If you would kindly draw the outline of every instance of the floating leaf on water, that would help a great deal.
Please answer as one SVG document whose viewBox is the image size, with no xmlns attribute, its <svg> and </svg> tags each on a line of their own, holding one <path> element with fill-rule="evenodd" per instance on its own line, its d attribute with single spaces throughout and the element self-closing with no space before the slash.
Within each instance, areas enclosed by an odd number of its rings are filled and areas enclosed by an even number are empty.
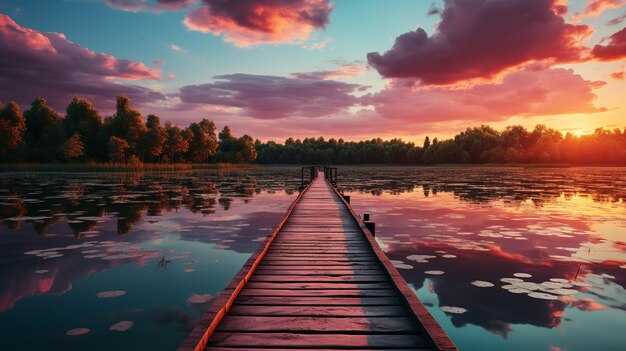
<svg viewBox="0 0 626 351">
<path fill-rule="evenodd" d="M 418 263 L 426 263 L 430 262 L 427 260 L 431 259 L 436 258 L 436 256 L 430 255 L 409 255 L 411 256 L 407 256 L 406 259 L 414 261 Z"/>
<path fill-rule="evenodd" d="M 92 254 L 90 255 L 86 255 L 83 257 L 89 259 L 94 258 L 101 258 L 109 255 L 107 254 Z"/>
<path fill-rule="evenodd" d="M 398 260 L 391 260 L 392 264 L 398 269 L 412 269 L 415 268 L 411 265 L 407 264 L 402 261 Z"/>
<path fill-rule="evenodd" d="M 109 328 L 110 331 L 115 331 L 122 332 L 127 331 L 132 328 L 132 327 L 134 323 L 131 321 L 121 321 L 117 323 L 116 323 Z"/>
<path fill-rule="evenodd" d="M 601 274 L 602 279 L 603 278 L 610 279 L 615 279 L 615 276 L 608 274 L 605 273 Z"/>
<path fill-rule="evenodd" d="M 43 257 L 43 259 L 47 259 L 54 258 L 62 257 L 65 255 L 61 254 L 53 254 L 55 255 L 50 255 Z"/>
<path fill-rule="evenodd" d="M 574 289 L 567 289 L 562 288 L 558 289 L 549 289 L 543 290 L 549 293 L 560 295 L 565 295 L 563 296 L 570 295 L 574 295 L 579 293 L 579 291 Z"/>
<path fill-rule="evenodd" d="M 44 251 L 41 249 L 39 250 L 33 250 L 25 252 L 23 253 L 26 255 L 38 255 Z"/>
<path fill-rule="evenodd" d="M 544 287 L 540 284 L 539 284 L 532 282 L 520 282 L 522 283 L 517 283 L 515 284 L 517 288 L 520 288 L 530 290 L 538 290 Z"/>
<path fill-rule="evenodd" d="M 519 278 L 531 278 L 532 276 L 531 274 L 525 273 L 514 273 L 513 276 Z"/>
<path fill-rule="evenodd" d="M 80 253 L 85 254 L 90 254 L 100 252 L 100 250 L 95 249 L 93 250 L 89 250 L 83 251 Z"/>
<path fill-rule="evenodd" d="M 509 289 L 507 290 L 511 293 L 518 294 L 526 294 L 531 292 L 530 290 L 519 288 L 511 288 L 513 289 Z"/>
<path fill-rule="evenodd" d="M 500 281 L 503 282 L 512 284 L 516 283 L 520 283 L 524 281 L 522 279 L 514 278 L 501 278 Z"/>
<path fill-rule="evenodd" d="M 213 298 L 210 294 L 193 294 L 187 299 L 187 303 L 192 304 L 202 304 L 208 302 Z"/>
<path fill-rule="evenodd" d="M 558 296 L 552 294 L 539 292 L 532 292 L 527 295 L 530 297 L 538 299 L 551 300 L 557 300 L 558 298 Z"/>
<path fill-rule="evenodd" d="M 47 251 L 36 254 L 36 256 L 41 257 L 51 256 L 59 254 L 59 252 L 53 251 Z"/>
<path fill-rule="evenodd" d="M 467 309 L 461 307 L 451 306 L 440 306 L 440 310 L 441 310 L 447 313 L 456 314 L 460 314 L 464 313 L 468 311 Z"/>
<path fill-rule="evenodd" d="M 430 275 L 442 275 L 446 272 L 439 270 L 428 270 L 430 271 L 426 271 L 423 273 Z"/>
<path fill-rule="evenodd" d="M 141 254 L 116 254 L 114 255 L 106 255 L 103 257 L 102 258 L 106 260 L 110 260 L 123 259 L 136 258 L 144 256 Z"/>
<path fill-rule="evenodd" d="M 569 284 L 570 282 L 569 280 L 561 278 L 550 278 L 549 280 L 553 282 L 565 284 Z"/>
<path fill-rule="evenodd" d="M 126 294 L 126 291 L 122 290 L 117 290 L 113 291 L 107 291 L 101 292 L 96 295 L 99 298 L 112 298 L 122 296 Z"/>
<path fill-rule="evenodd" d="M 591 287 L 592 285 L 591 283 L 580 281 L 571 281 L 570 284 L 574 286 L 581 287 Z"/>
<path fill-rule="evenodd" d="M 48 272 L 48 270 L 36 270 L 35 273 L 40 274 L 44 274 Z"/>
<path fill-rule="evenodd" d="M 559 283 L 551 281 L 549 281 L 541 283 L 542 286 L 551 289 L 556 289 L 567 288 L 572 287 L 572 285 L 568 283 Z"/>
<path fill-rule="evenodd" d="M 82 335 L 86 334 L 90 332 L 90 329 L 86 328 L 77 328 L 69 330 L 65 333 L 65 334 L 69 336 L 75 336 Z"/>
<path fill-rule="evenodd" d="M 484 288 L 493 287 L 494 285 L 493 283 L 485 281 L 476 280 L 472 282 L 471 283 L 471 284 L 477 287 Z"/>
<path fill-rule="evenodd" d="M 445 254 L 441 256 L 441 257 L 449 259 L 455 258 L 458 256 L 451 254 Z"/>
</svg>

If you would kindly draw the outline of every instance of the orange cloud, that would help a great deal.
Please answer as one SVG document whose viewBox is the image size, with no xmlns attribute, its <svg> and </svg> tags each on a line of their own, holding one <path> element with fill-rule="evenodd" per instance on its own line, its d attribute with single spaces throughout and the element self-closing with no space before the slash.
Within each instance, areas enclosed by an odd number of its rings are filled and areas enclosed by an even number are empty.
<svg viewBox="0 0 626 351">
<path fill-rule="evenodd" d="M 623 0 L 590 0 L 585 9 L 583 16 L 584 17 L 598 16 L 608 9 L 617 8 L 623 6 L 626 2 Z"/>
<path fill-rule="evenodd" d="M 523 70 L 507 74 L 499 83 L 481 84 L 463 88 L 423 86 L 415 88 L 401 80 L 394 81 L 385 90 L 364 98 L 363 104 L 373 105 L 378 114 L 385 119 L 417 123 L 437 122 L 457 120 L 487 122 L 500 121 L 512 116 L 524 116 L 553 115 L 573 113 L 590 113 L 604 111 L 594 105 L 595 96 L 594 89 L 603 86 L 605 82 L 595 82 L 586 80 L 569 69 L 542 69 L 532 65 Z"/>
<path fill-rule="evenodd" d="M 245 47 L 262 44 L 301 43 L 308 39 L 312 31 L 325 27 L 329 20 L 329 16 L 334 7 L 326 0 L 270 0 L 258 1 L 236 0 L 229 1 L 203 0 L 202 6 L 190 12 L 184 20 L 184 24 L 190 29 L 216 35 L 223 35 L 224 40 L 239 47 Z"/>
<path fill-rule="evenodd" d="M 609 61 L 618 60 L 626 58 L 626 27 L 615 33 L 608 38 L 608 45 L 595 45 L 592 51 L 592 55 L 598 60 L 603 61 Z"/>
</svg>

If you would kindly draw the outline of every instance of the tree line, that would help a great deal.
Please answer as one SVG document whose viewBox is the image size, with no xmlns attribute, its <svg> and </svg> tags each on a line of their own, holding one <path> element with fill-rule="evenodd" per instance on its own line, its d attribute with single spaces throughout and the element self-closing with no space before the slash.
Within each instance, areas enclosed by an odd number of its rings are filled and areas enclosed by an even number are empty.
<svg viewBox="0 0 626 351">
<path fill-rule="evenodd" d="M 103 118 L 87 99 L 76 97 L 68 105 L 64 116 L 51 109 L 43 98 L 37 98 L 28 110 L 21 112 L 17 103 L 0 104 L 0 162 L 110 162 L 121 163 L 162 162 L 203 163 L 212 162 L 278 164 L 436 164 L 531 163 L 612 164 L 626 165 L 626 130 L 598 128 L 593 134 L 577 136 L 540 125 L 531 130 L 518 125 L 506 127 L 502 132 L 486 125 L 466 129 L 452 138 L 442 141 L 426 137 L 422 145 L 397 139 L 385 140 L 379 138 L 363 141 L 348 141 L 332 138 L 327 140 L 323 137 L 298 139 L 288 138 L 283 144 L 272 141 L 263 142 L 248 135 L 235 137 L 227 125 L 216 136 L 216 127 L 213 121 L 206 119 L 183 128 L 168 122 L 162 125 L 159 116 L 148 115 L 145 122 L 140 112 L 132 108 L 128 97 L 118 95 L 115 114 Z"/>
<path fill-rule="evenodd" d="M 183 128 L 167 122 L 162 126 L 159 116 L 150 114 L 145 120 L 139 111 L 131 107 L 131 100 L 125 96 L 118 96 L 114 115 L 103 118 L 88 100 L 76 97 L 70 102 L 63 116 L 48 106 L 43 98 L 35 99 L 28 110 L 22 113 L 17 103 L 13 102 L 6 105 L 0 104 L 0 161 L 5 162 L 34 162 L 39 163 L 62 162 L 103 162 L 126 163 L 155 162 L 188 162 L 192 163 L 225 162 L 233 163 L 252 162 L 257 158 L 253 139 L 247 135 L 237 138 L 226 125 L 216 136 L 216 127 L 213 121 L 206 119 Z"/>
<path fill-rule="evenodd" d="M 508 126 L 502 132 L 484 125 L 479 127 L 469 128 L 450 139 L 442 141 L 426 137 L 421 146 L 400 139 L 384 140 L 377 138 L 365 141 L 349 142 L 342 139 L 306 138 L 302 140 L 289 138 L 282 145 L 271 141 L 265 143 L 255 142 L 258 156 L 257 163 L 275 164 L 434 164 L 537 163 L 606 164 L 615 164 L 626 165 L 626 128 L 609 130 L 598 128 L 593 134 L 578 136 L 568 133 L 564 135 L 559 131 L 539 124 L 532 130 L 528 130 L 522 126 Z"/>
</svg>

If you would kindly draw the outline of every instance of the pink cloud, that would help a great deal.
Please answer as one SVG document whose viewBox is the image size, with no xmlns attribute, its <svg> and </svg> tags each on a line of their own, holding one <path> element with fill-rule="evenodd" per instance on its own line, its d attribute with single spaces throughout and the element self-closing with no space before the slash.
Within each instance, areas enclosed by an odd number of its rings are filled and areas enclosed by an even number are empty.
<svg viewBox="0 0 626 351">
<path fill-rule="evenodd" d="M 332 79 L 351 78 L 363 75 L 367 71 L 367 67 L 366 65 L 355 62 L 349 63 L 340 64 L 338 68 L 334 70 L 330 70 L 307 72 L 303 72 L 293 73 L 292 76 L 297 78 L 312 79 L 320 79 L 327 80 Z"/>
<path fill-rule="evenodd" d="M 611 77 L 616 80 L 624 80 L 626 78 L 625 73 L 624 71 L 619 71 L 611 74 Z"/>
<path fill-rule="evenodd" d="M 623 6 L 626 2 L 623 0 L 590 0 L 585 9 L 583 16 L 586 17 L 594 16 L 598 16 L 608 9 L 617 8 Z"/>
<path fill-rule="evenodd" d="M 395 81 L 381 92 L 365 97 L 363 103 L 373 105 L 377 113 L 387 120 L 398 120 L 413 124 L 433 123 L 458 120 L 471 121 L 477 123 L 499 121 L 515 116 L 555 115 L 573 113 L 592 113 L 604 110 L 594 106 L 595 94 L 593 90 L 598 87 L 603 86 L 605 82 L 594 82 L 585 80 L 570 69 L 545 69 L 532 65 L 523 70 L 507 74 L 500 83 L 491 83 L 462 88 L 440 87 L 416 87 L 404 84 L 401 80 Z"/>
<path fill-rule="evenodd" d="M 592 51 L 592 55 L 597 59 L 601 61 L 609 61 L 618 60 L 626 58 L 626 26 L 619 31 L 615 33 L 608 38 L 608 45 L 595 45 Z"/>
<path fill-rule="evenodd" d="M 589 36 L 592 30 L 587 25 L 574 25 L 566 23 L 562 16 L 567 10 L 558 0 L 515 0 L 501 1 L 479 0 L 445 0 L 445 6 L 441 13 L 442 19 L 433 35 L 429 36 L 422 28 L 400 35 L 391 49 L 382 55 L 376 52 L 368 53 L 368 62 L 383 76 L 389 78 L 409 78 L 418 79 L 427 84 L 448 84 L 476 78 L 491 78 L 503 72 L 529 62 L 541 61 L 552 62 L 569 62 L 581 60 L 589 49 L 580 45 L 581 40 Z"/>
<path fill-rule="evenodd" d="M 621 24 L 626 18 L 626 13 L 622 14 L 622 15 L 612 19 L 607 22 L 607 25 L 612 26 Z"/>
<path fill-rule="evenodd" d="M 289 136 L 300 137 L 323 135 L 329 137 L 367 138 L 373 134 L 385 136 L 406 136 L 425 131 L 444 133 L 474 124 L 504 121 L 512 117 L 531 117 L 551 115 L 602 112 L 603 108 L 595 105 L 596 94 L 594 90 L 604 85 L 604 82 L 588 81 L 570 69 L 548 68 L 535 64 L 520 71 L 506 74 L 500 82 L 461 87 L 421 86 L 405 85 L 403 80 L 395 80 L 381 92 L 356 98 L 353 94 L 362 90 L 362 86 L 314 77 L 281 77 L 238 74 L 218 77 L 214 83 L 183 87 L 176 101 L 172 101 L 169 112 L 158 113 L 163 116 L 184 116 L 191 121 L 209 113 L 215 121 L 262 138 L 282 139 Z"/>
<path fill-rule="evenodd" d="M 260 119 L 276 119 L 290 117 L 321 117 L 343 112 L 348 108 L 358 103 L 358 98 L 351 94 L 364 87 L 359 85 L 329 80 L 243 74 L 232 74 L 228 75 L 216 76 L 217 81 L 213 83 L 185 86 L 181 88 L 179 97 L 183 104 L 202 105 L 213 105 L 240 109 L 239 115 Z"/>
<path fill-rule="evenodd" d="M 157 0 L 152 2 L 147 0 L 106 0 L 106 2 L 110 7 L 121 10 L 131 12 L 151 11 L 155 12 L 168 11 L 178 11 L 183 9 L 194 2 L 196 0 Z"/>
<path fill-rule="evenodd" d="M 240 47 L 244 47 L 262 44 L 301 43 L 308 39 L 312 31 L 325 27 L 329 20 L 329 16 L 334 7 L 326 0 L 262 0 L 258 1 L 238 0 L 225 1 L 219 0 L 202 0 L 202 6 L 190 12 L 184 21 L 185 26 L 193 30 L 211 33 L 215 35 L 223 35 L 225 41 Z"/>
<path fill-rule="evenodd" d="M 38 96 L 46 97 L 51 105 L 56 108 L 64 107 L 74 95 L 79 95 L 92 99 L 95 103 L 114 100 L 116 94 L 127 94 L 138 102 L 162 99 L 163 95 L 147 88 L 119 83 L 113 80 L 157 80 L 161 79 L 159 70 L 140 63 L 114 57 L 106 54 L 94 52 L 66 39 L 63 34 L 41 32 L 20 26 L 7 16 L 0 13 L 0 100 L 8 101 L 15 100 L 23 104 L 28 104 Z"/>
</svg>

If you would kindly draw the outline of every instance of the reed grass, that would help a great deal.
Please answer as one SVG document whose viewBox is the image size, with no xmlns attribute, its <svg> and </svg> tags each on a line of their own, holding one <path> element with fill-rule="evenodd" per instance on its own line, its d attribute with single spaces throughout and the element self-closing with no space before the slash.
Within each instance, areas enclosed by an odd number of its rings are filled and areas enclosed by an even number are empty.
<svg viewBox="0 0 626 351">
<path fill-rule="evenodd" d="M 32 163 L 17 163 L 15 164 L 0 164 L 0 172 L 161 172 L 190 171 L 198 169 L 244 169 L 257 167 L 256 165 L 244 164 L 214 163 L 197 164 L 185 163 L 138 163 L 134 164 L 126 163 Z"/>
</svg>

